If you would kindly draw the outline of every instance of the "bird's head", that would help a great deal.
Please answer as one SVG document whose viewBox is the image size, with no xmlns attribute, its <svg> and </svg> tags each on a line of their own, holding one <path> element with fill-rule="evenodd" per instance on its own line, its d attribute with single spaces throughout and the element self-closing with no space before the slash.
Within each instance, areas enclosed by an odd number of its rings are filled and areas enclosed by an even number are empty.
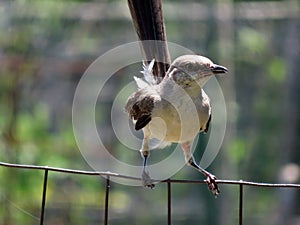
<svg viewBox="0 0 300 225">
<path fill-rule="evenodd" d="M 184 88 L 192 87 L 196 85 L 202 87 L 203 87 L 206 82 L 210 79 L 210 77 L 216 74 L 223 74 L 227 72 L 227 68 L 213 63 L 211 60 L 203 56 L 195 55 L 184 55 L 175 59 L 168 70 L 167 75 L 171 77 L 177 84 Z"/>
</svg>

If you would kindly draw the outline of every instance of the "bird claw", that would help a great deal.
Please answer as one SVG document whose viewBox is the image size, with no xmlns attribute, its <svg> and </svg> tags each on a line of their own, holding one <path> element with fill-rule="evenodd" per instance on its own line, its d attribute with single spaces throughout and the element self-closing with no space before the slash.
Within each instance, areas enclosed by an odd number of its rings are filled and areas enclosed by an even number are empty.
<svg viewBox="0 0 300 225">
<path fill-rule="evenodd" d="M 218 194 L 220 194 L 220 190 L 216 182 L 217 179 L 216 176 L 212 175 L 213 174 L 208 174 L 207 177 L 208 178 L 204 181 L 208 184 L 208 188 L 217 198 Z"/>
<path fill-rule="evenodd" d="M 148 172 L 144 171 L 143 170 L 142 177 L 142 182 L 143 186 L 148 187 L 152 189 L 155 187 L 155 184 L 152 183 L 152 180 Z"/>
</svg>

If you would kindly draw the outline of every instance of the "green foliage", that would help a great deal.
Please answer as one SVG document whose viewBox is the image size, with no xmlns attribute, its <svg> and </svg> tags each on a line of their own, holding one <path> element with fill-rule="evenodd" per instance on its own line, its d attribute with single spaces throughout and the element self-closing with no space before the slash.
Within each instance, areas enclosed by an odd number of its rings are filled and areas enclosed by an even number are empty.
<svg viewBox="0 0 300 225">
<path fill-rule="evenodd" d="M 263 60 L 262 55 L 262 53 L 266 50 L 267 46 L 267 39 L 264 35 L 264 34 L 252 28 L 246 28 L 248 27 L 244 28 L 241 28 L 238 32 L 238 37 L 239 49 L 238 47 L 239 55 L 239 60 L 242 60 L 249 63 L 250 62 L 257 65 L 260 65 Z"/>
<path fill-rule="evenodd" d="M 283 82 L 286 78 L 287 74 L 287 70 L 285 62 L 282 58 L 275 57 L 277 58 L 273 58 L 271 62 L 269 63 L 268 70 L 269 75 L 272 80 L 276 82 Z"/>
<path fill-rule="evenodd" d="M 233 140 L 229 143 L 227 147 L 230 160 L 236 165 L 241 165 L 241 163 L 245 161 L 245 157 L 247 156 L 247 151 L 251 150 L 250 149 L 249 146 L 250 142 L 248 140 L 240 139 L 242 138 L 238 138 L 234 140 Z"/>
</svg>

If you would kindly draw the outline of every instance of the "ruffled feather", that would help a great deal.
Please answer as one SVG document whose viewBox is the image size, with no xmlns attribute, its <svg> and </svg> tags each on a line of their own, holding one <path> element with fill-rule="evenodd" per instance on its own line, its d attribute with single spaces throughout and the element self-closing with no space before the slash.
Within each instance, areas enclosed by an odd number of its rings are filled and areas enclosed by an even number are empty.
<svg viewBox="0 0 300 225">
<path fill-rule="evenodd" d="M 153 68 L 155 61 L 155 59 L 151 59 L 153 60 L 147 65 L 144 61 L 143 64 L 143 70 L 139 72 L 141 72 L 143 74 L 144 78 L 142 79 L 135 76 L 134 75 L 134 80 L 135 80 L 137 85 L 139 89 L 142 89 L 146 87 L 155 85 L 157 84 L 157 80 L 156 80 L 154 75 L 153 74 Z"/>
</svg>

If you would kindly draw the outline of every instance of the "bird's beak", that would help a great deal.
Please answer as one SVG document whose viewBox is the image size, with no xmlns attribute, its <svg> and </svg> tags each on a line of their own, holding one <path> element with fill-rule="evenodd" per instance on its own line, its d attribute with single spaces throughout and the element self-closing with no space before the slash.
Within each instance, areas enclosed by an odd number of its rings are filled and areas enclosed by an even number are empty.
<svg viewBox="0 0 300 225">
<path fill-rule="evenodd" d="M 215 64 L 214 63 L 211 67 L 211 71 L 215 74 L 221 74 L 229 72 L 227 71 L 229 70 L 225 67 Z"/>
</svg>

